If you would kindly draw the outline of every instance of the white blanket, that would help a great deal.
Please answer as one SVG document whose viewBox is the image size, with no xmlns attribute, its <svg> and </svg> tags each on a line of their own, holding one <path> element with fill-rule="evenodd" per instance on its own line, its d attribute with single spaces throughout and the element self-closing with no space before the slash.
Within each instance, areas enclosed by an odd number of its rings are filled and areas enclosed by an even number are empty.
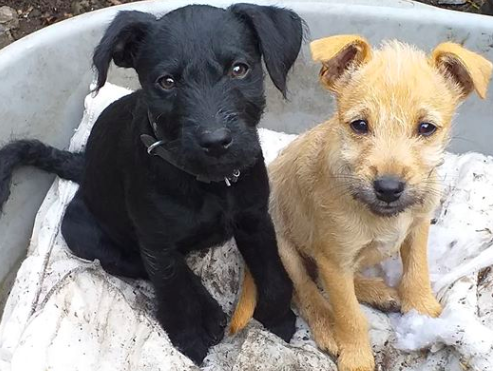
<svg viewBox="0 0 493 371">
<path fill-rule="evenodd" d="M 56 179 L 38 213 L 28 254 L 19 271 L 0 325 L 0 371 L 72 371 L 199 370 L 196 366 L 173 347 L 165 333 L 153 317 L 152 289 L 147 282 L 120 279 L 106 274 L 96 262 L 83 261 L 71 255 L 60 233 L 60 222 L 65 208 L 76 190 L 77 184 Z M 379 369 L 395 371 L 414 370 L 493 370 L 493 274 L 488 267 L 493 265 L 493 158 L 473 153 L 460 156 L 449 154 L 441 170 L 445 190 L 442 204 L 436 215 L 436 223 L 432 226 L 429 244 L 430 268 L 434 288 L 445 310 L 440 318 L 432 319 L 414 314 L 389 316 L 371 308 L 361 306 L 370 321 L 370 333 Z M 203 365 L 202 370 L 230 371 L 259 370 L 337 370 L 332 359 L 316 348 L 303 321 L 298 319 L 298 329 L 290 344 L 286 344 L 254 321 L 239 335 L 226 338 L 211 350 Z M 188 263 L 229 315 L 238 296 L 242 262 L 233 240 L 224 246 L 189 256 Z M 96 97 L 88 96 L 85 101 L 86 110 L 81 125 L 73 137 L 70 148 L 74 150 L 82 148 L 97 117 L 108 104 L 130 91 L 107 84 Z M 266 161 L 270 162 L 295 136 L 261 129 L 260 134 Z M 383 275 L 391 285 L 396 283 L 401 269 L 397 258 L 384 263 L 374 273 Z"/>
</svg>

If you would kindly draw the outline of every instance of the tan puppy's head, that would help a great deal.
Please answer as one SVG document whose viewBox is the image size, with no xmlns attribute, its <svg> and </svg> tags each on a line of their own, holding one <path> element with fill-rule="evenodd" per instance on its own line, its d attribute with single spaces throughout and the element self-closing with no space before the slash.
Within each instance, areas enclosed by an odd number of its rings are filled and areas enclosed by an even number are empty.
<svg viewBox="0 0 493 371">
<path fill-rule="evenodd" d="M 310 43 L 313 60 L 322 62 L 320 77 L 322 84 L 336 95 L 337 103 L 337 114 L 335 120 L 330 121 L 332 138 L 329 138 L 331 167 L 347 182 L 353 196 L 367 205 L 373 213 L 383 216 L 393 216 L 415 205 L 424 205 L 428 199 L 436 200 L 438 191 L 435 170 L 442 161 L 443 153 L 448 141 L 452 118 L 457 107 L 471 92 L 476 91 L 481 98 L 485 97 L 493 65 L 481 56 L 452 43 L 442 43 L 428 56 L 411 46 L 395 41 L 385 43 L 380 50 L 373 50 L 366 40 L 358 36 L 345 35 L 320 39 Z"/>
</svg>

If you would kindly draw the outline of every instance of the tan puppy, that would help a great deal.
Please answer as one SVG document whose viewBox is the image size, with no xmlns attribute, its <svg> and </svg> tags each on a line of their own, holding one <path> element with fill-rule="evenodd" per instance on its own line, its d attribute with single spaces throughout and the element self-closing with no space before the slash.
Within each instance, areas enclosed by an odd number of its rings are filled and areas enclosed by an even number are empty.
<svg viewBox="0 0 493 371">
<path fill-rule="evenodd" d="M 308 322 L 316 342 L 323 349 L 338 355 L 339 370 L 373 370 L 375 365 L 367 331 L 367 323 L 357 301 L 386 310 L 416 311 L 436 318 L 442 310 L 432 292 L 427 265 L 427 243 L 430 220 L 440 198 L 440 187 L 436 172 L 448 141 L 451 122 L 458 105 L 475 90 L 481 98 L 485 97 L 492 69 L 491 63 L 482 57 L 454 43 L 441 43 L 429 57 L 415 48 L 395 41 L 384 44 L 380 50 L 373 50 L 366 40 L 357 36 L 335 36 L 314 41 L 311 45 L 313 59 L 322 63 L 320 78 L 323 85 L 335 94 L 337 101 L 337 112 L 330 120 L 309 131 L 290 144 L 269 167 L 272 189 L 270 209 L 276 229 L 281 257 L 295 287 L 295 301 L 302 316 Z M 386 286 L 382 280 L 362 277 L 358 272 L 400 251 L 403 264 L 403 274 L 398 290 Z M 245 326 L 255 308 L 255 284 L 247 273 L 241 298 L 231 324 L 231 331 L 235 332 Z M 330 298 L 328 302 L 309 275 L 306 266 L 306 257 L 316 264 L 321 283 Z"/>
</svg>

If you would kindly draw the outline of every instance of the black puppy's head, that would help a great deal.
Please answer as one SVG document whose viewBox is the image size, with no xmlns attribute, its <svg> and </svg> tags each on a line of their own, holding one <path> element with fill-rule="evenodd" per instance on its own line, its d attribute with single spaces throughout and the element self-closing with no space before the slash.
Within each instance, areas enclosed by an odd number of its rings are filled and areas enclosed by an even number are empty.
<svg viewBox="0 0 493 371">
<path fill-rule="evenodd" d="M 302 20 L 294 12 L 276 7 L 241 4 L 236 4 L 225 10 L 209 6 L 193 5 L 178 9 L 158 19 L 149 14 L 134 11 L 120 12 L 112 22 L 95 52 L 94 64 L 98 72 L 98 89 L 104 85 L 111 59 L 117 66 L 136 69 L 148 107 L 157 124 L 163 139 L 171 140 L 179 139 L 181 155 L 187 165 L 202 175 L 229 175 L 234 169 L 241 169 L 253 163 L 261 151 L 256 129 L 265 106 L 262 59 L 274 84 L 285 96 L 287 74 L 297 57 L 301 46 L 303 35 Z"/>
</svg>

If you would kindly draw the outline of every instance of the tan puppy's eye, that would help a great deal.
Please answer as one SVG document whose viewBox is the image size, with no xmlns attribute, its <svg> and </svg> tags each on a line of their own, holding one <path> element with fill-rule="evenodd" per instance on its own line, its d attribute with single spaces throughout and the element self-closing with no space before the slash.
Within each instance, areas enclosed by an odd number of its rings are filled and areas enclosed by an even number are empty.
<svg viewBox="0 0 493 371">
<path fill-rule="evenodd" d="M 165 90 L 169 90 L 175 87 L 175 81 L 171 76 L 167 75 L 165 76 L 163 76 L 158 79 L 157 82 L 162 89 Z"/>
<path fill-rule="evenodd" d="M 436 126 L 430 123 L 426 122 L 423 122 L 418 125 L 418 135 L 426 137 L 430 136 L 436 132 L 437 128 Z"/>
<path fill-rule="evenodd" d="M 351 130 L 352 129 L 356 134 L 363 135 L 367 134 L 369 130 L 369 126 L 367 121 L 363 120 L 356 120 L 350 123 Z"/>
<path fill-rule="evenodd" d="M 239 79 L 243 78 L 248 74 L 249 68 L 245 63 L 238 63 L 240 62 L 233 64 L 229 72 L 229 75 L 233 78 Z"/>
</svg>

